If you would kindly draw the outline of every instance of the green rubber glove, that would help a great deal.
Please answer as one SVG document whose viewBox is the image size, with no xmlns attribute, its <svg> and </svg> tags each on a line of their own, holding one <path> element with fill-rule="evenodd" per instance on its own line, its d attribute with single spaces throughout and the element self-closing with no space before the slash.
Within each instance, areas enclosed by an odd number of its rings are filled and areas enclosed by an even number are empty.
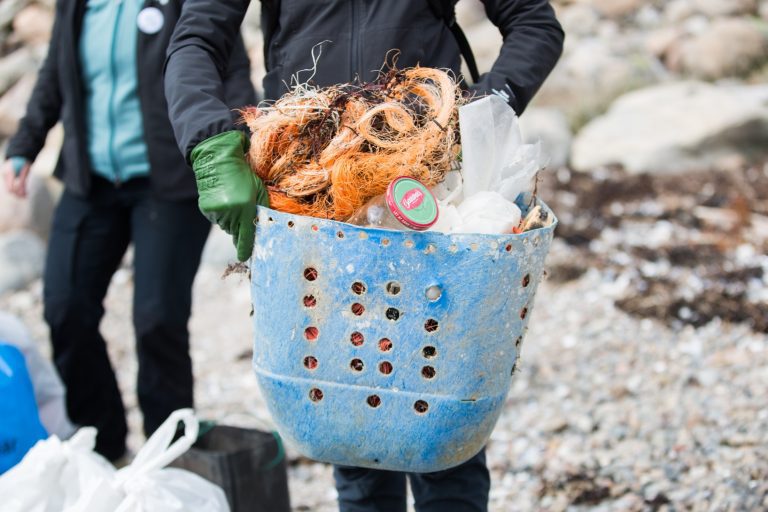
<svg viewBox="0 0 768 512">
<path fill-rule="evenodd" d="M 245 159 L 245 153 L 248 141 L 244 133 L 235 130 L 222 133 L 205 140 L 197 145 L 192 151 L 190 156 L 199 194 L 198 204 L 201 211 L 211 222 L 215 222 L 225 231 L 232 236 L 239 261 L 246 261 L 250 256 L 253 249 L 255 230 L 254 220 L 256 213 L 256 205 L 269 206 L 268 193 L 262 182 L 251 170 Z"/>
</svg>

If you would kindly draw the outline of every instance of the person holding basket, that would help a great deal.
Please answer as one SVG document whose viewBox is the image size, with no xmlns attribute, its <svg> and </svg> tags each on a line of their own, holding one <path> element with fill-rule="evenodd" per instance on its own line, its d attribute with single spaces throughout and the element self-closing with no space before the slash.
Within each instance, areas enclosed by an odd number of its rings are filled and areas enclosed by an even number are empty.
<svg viewBox="0 0 768 512">
<path fill-rule="evenodd" d="M 478 95 L 497 94 L 520 115 L 555 65 L 562 52 L 564 35 L 548 0 L 482 0 L 488 17 L 499 28 L 505 42 L 490 72 L 478 74 L 466 38 L 455 23 L 453 0 L 262 0 L 262 22 L 267 73 L 263 82 L 266 99 L 278 99 L 297 72 L 312 69 L 312 84 L 321 87 L 355 80 L 372 81 L 390 50 L 399 50 L 398 66 L 404 68 L 419 65 L 453 70 L 459 76 L 463 54 L 474 79 L 469 91 Z M 250 258 L 254 242 L 256 205 L 269 206 L 267 189 L 246 163 L 247 136 L 236 130 L 222 95 L 221 72 L 233 49 L 249 0 L 186 0 L 169 48 L 165 72 L 165 90 L 171 119 L 180 149 L 194 170 L 203 213 L 231 235 L 241 262 Z M 406 511 L 406 477 L 410 478 L 418 512 L 487 511 L 490 480 L 483 450 L 465 463 L 438 473 L 416 474 L 338 466 L 334 470 L 341 512 Z M 322 42 L 322 56 L 317 60 L 316 46 Z"/>
</svg>

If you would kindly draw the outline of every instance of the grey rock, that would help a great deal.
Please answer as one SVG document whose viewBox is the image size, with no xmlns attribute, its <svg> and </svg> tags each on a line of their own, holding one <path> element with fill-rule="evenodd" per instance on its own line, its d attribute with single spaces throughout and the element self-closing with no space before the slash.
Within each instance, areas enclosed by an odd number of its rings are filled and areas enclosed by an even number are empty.
<svg viewBox="0 0 768 512">
<path fill-rule="evenodd" d="M 610 43 L 610 40 L 593 37 L 574 41 L 567 49 L 565 54 L 539 92 L 536 98 L 537 105 L 560 108 L 567 116 L 572 125 L 577 126 L 603 112 L 615 98 L 628 91 L 643 87 L 656 82 L 663 76 L 664 71 L 656 59 L 648 55 L 641 46 L 635 50 Z"/>
<path fill-rule="evenodd" d="M 669 68 L 697 78 L 712 80 L 735 76 L 743 76 L 768 62 L 768 31 L 752 20 L 737 18 L 727 18 L 716 20 L 695 36 L 683 41 L 669 52 L 666 61 Z"/>
<path fill-rule="evenodd" d="M 0 95 L 9 90 L 20 78 L 26 74 L 36 71 L 37 65 L 32 50 L 26 47 L 22 47 L 0 59 Z"/>
<path fill-rule="evenodd" d="M 12 21 L 17 13 L 28 3 L 27 0 L 3 0 L 0 4 L 0 32 L 13 22 Z"/>
<path fill-rule="evenodd" d="M 566 6 L 558 11 L 558 18 L 565 32 L 569 36 L 585 36 L 596 33 L 600 19 L 600 13 L 592 5 L 577 3 Z"/>
<path fill-rule="evenodd" d="M 652 172 L 659 173 L 716 168 L 720 160 L 737 155 L 754 160 L 768 157 L 768 86 L 719 86 L 698 82 L 683 82 L 657 86 L 627 94 L 614 103 L 607 114 L 589 123 L 576 137 L 572 150 L 572 166 L 578 170 L 586 170 L 609 164 L 619 164 L 632 173 Z"/>
<path fill-rule="evenodd" d="M 17 129 L 19 120 L 23 117 L 31 92 L 36 80 L 36 73 L 29 73 L 24 76 L 0 98 L 0 137 L 13 135 Z"/>
<path fill-rule="evenodd" d="M 568 161 L 573 136 L 566 116 L 560 110 L 552 108 L 539 108 L 531 107 L 520 118 L 521 128 L 525 141 L 529 143 L 541 141 L 543 151 L 549 158 L 548 168 L 555 169 L 565 166 Z"/>
<path fill-rule="evenodd" d="M 758 5 L 757 0 L 693 0 L 694 7 L 700 12 L 711 17 L 718 17 L 756 14 Z"/>
<path fill-rule="evenodd" d="M 10 194 L 4 186 L 0 186 L 0 233 L 22 229 L 32 231 L 43 239 L 47 238 L 49 232 L 55 204 L 55 198 L 48 185 L 48 179 L 33 171 L 27 180 L 27 198 L 18 198 Z"/>
<path fill-rule="evenodd" d="M 0 235 L 0 294 L 19 289 L 41 276 L 43 270 L 45 254 L 45 246 L 41 239 L 32 232 L 20 230 Z"/>
<path fill-rule="evenodd" d="M 13 21 L 13 40 L 20 43 L 37 46 L 47 44 L 50 38 L 53 22 L 53 13 L 51 9 L 36 3 L 32 3 L 17 13 Z"/>
<path fill-rule="evenodd" d="M 664 19 L 670 24 L 677 24 L 683 21 L 697 12 L 693 0 L 672 0 L 666 4 L 663 15 Z"/>
</svg>

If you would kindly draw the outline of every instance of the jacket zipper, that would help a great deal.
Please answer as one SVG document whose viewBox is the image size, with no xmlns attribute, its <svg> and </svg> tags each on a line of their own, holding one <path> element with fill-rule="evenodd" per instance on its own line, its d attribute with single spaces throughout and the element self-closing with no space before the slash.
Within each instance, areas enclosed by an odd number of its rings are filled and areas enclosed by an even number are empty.
<svg viewBox="0 0 768 512">
<path fill-rule="evenodd" d="M 122 182 L 120 171 L 117 162 L 114 145 L 116 123 L 115 116 L 115 100 L 117 67 L 115 54 L 116 48 L 117 34 L 119 22 L 123 7 L 123 1 L 119 0 L 117 4 L 113 28 L 110 55 L 110 90 L 108 110 L 109 132 L 108 138 L 109 152 L 110 159 L 115 177 L 115 185 L 120 186 Z"/>
</svg>

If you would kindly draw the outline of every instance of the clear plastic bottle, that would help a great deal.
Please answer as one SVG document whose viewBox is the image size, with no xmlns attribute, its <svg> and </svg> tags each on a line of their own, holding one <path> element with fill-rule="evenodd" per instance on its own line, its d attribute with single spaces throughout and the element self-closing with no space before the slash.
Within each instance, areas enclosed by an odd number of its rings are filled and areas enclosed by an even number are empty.
<svg viewBox="0 0 768 512">
<path fill-rule="evenodd" d="M 437 203 L 433 195 L 427 187 L 417 180 L 407 177 L 398 177 L 390 183 L 385 193 L 373 198 L 350 217 L 346 222 L 361 226 L 395 230 L 411 230 L 422 231 L 427 229 L 436 222 L 439 214 Z"/>
</svg>

